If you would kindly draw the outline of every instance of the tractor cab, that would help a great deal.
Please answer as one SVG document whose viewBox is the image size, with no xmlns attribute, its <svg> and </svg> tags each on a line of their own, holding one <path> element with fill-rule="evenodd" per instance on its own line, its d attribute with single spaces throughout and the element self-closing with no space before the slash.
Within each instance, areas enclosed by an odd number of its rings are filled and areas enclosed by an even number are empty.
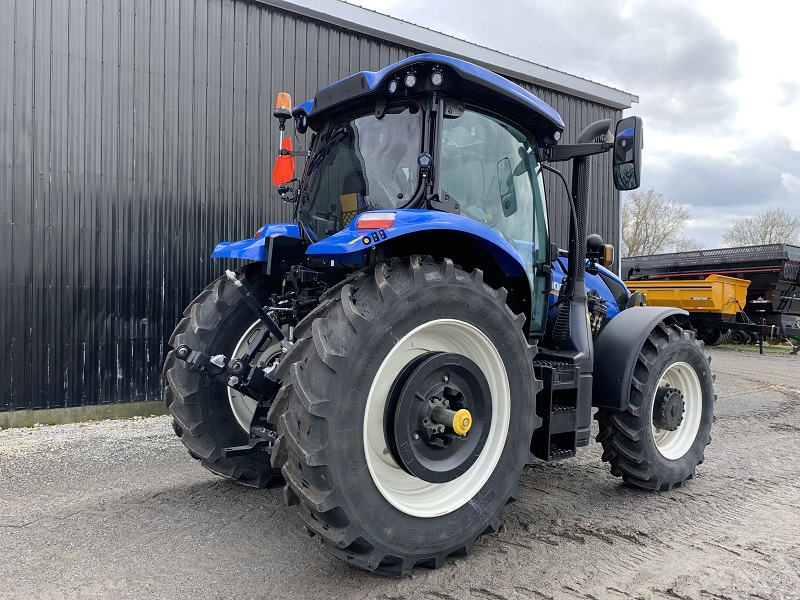
<svg viewBox="0 0 800 600">
<path fill-rule="evenodd" d="M 377 73 L 359 73 L 319 91 L 313 101 L 302 104 L 293 110 L 298 131 L 314 130 L 309 159 L 299 184 L 297 217 L 321 240 L 345 228 L 356 215 L 370 210 L 431 209 L 462 215 L 496 229 L 509 241 L 534 242 L 534 204 L 544 205 L 538 149 L 559 140 L 564 126 L 556 112 L 530 93 L 488 71 L 459 60 L 437 55 L 417 55 Z M 492 81 L 494 86 L 470 97 L 479 83 L 483 86 Z M 542 212 L 538 220 L 546 221 Z M 505 101 L 492 103 L 498 97 Z"/>
<path fill-rule="evenodd" d="M 423 220 L 444 222 L 443 230 L 414 241 L 421 250 L 444 257 L 452 245 L 468 248 L 473 256 L 481 255 L 482 236 L 467 233 L 476 224 L 485 226 L 515 264 L 512 272 L 488 258 L 477 265 L 498 282 L 505 275 L 512 275 L 517 281 L 515 292 L 518 304 L 530 317 L 530 329 L 535 336 L 544 330 L 546 296 L 541 294 L 531 297 L 530 290 L 549 287 L 547 266 L 550 249 L 541 162 L 543 149 L 560 139 L 564 125 L 557 113 L 529 92 L 488 71 L 456 59 L 435 55 L 417 55 L 377 73 L 359 73 L 319 91 L 313 101 L 302 104 L 292 111 L 298 132 L 313 131 L 308 159 L 297 187 L 285 194 L 297 202 L 295 216 L 313 245 L 333 237 L 347 244 L 368 226 L 372 217 L 358 218 L 373 211 L 432 211 Z M 393 252 L 392 243 L 383 244 L 380 231 L 378 244 L 354 244 L 347 256 L 327 254 L 328 258 L 356 266 L 375 259 L 367 253 L 374 248 L 382 255 Z M 283 173 L 283 189 L 293 181 L 294 173 Z M 310 253 L 321 257 L 324 248 L 315 248 Z M 276 165 L 276 173 L 286 154 L 282 153 Z"/>
</svg>

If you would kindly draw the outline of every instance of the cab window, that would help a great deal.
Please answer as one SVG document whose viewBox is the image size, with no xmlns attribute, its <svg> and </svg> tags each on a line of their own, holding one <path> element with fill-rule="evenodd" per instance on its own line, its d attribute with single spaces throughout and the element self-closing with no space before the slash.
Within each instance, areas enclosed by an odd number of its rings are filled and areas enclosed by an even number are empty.
<svg viewBox="0 0 800 600">
<path fill-rule="evenodd" d="M 457 119 L 444 119 L 437 177 L 440 191 L 453 197 L 461 207 L 461 214 L 490 227 L 501 234 L 519 253 L 525 262 L 532 291 L 541 290 L 548 280 L 538 268 L 546 259 L 548 244 L 547 222 L 541 170 L 537 160 L 535 139 L 513 125 L 491 115 L 468 109 Z M 531 326 L 532 334 L 543 330 L 545 314 L 544 294 L 535 294 Z"/>
<path fill-rule="evenodd" d="M 468 110 L 457 119 L 445 119 L 443 123 L 442 142 L 438 175 L 440 188 L 456 199 L 461 207 L 461 214 L 495 229 L 511 242 L 515 240 L 533 242 L 535 175 L 532 171 L 535 160 L 528 137 L 514 127 L 491 116 Z"/>
</svg>

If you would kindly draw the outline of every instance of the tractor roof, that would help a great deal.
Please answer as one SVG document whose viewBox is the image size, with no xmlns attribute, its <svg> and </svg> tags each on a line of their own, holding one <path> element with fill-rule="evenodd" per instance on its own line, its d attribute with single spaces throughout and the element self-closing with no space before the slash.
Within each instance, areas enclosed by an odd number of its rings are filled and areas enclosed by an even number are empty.
<svg viewBox="0 0 800 600">
<path fill-rule="evenodd" d="M 415 97 L 431 91 L 440 91 L 449 97 L 474 103 L 507 115 L 528 128 L 544 143 L 555 143 L 554 133 L 564 129 L 564 123 L 556 110 L 524 88 L 487 69 L 459 59 L 436 54 L 421 54 L 407 58 L 376 72 L 364 71 L 352 75 L 319 90 L 313 100 L 299 105 L 292 111 L 295 118 L 306 118 L 308 126 L 315 130 L 322 128 L 327 121 L 340 115 L 372 105 L 381 97 L 387 100 Z M 431 80 L 431 75 L 438 70 L 443 76 L 442 82 L 436 87 Z M 414 74 L 416 82 L 409 88 L 404 80 L 410 73 Z M 394 92 L 390 91 L 391 81 L 396 81 Z"/>
</svg>

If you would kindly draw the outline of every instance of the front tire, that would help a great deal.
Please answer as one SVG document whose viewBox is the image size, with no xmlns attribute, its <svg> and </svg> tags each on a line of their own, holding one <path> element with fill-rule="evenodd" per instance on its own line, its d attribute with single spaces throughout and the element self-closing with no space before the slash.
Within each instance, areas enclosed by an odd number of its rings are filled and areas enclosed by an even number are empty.
<svg viewBox="0 0 800 600">
<path fill-rule="evenodd" d="M 272 480 L 280 477 L 280 470 L 272 467 L 268 455 L 263 452 L 233 457 L 222 456 L 224 448 L 246 444 L 249 439 L 250 421 L 257 405 L 256 401 L 188 367 L 186 363 L 178 359 L 173 350 L 168 353 L 162 374 L 166 380 L 165 401 L 173 420 L 173 429 L 192 457 L 199 460 L 202 466 L 216 474 L 247 486 L 264 487 Z M 223 354 L 229 358 L 244 356 L 249 342 L 255 338 L 263 324 L 255 319 L 253 313 L 228 278 L 223 276 L 213 282 L 190 303 L 170 339 L 170 345 L 174 348 L 184 344 L 193 349 L 214 355 Z M 254 272 L 245 274 L 257 297 L 265 303 L 270 294 L 280 292 L 280 282 Z M 268 344 L 264 351 L 255 357 L 254 361 L 266 363 L 280 355 L 280 345 L 276 343 Z"/>
<path fill-rule="evenodd" d="M 624 482 L 647 489 L 666 490 L 681 485 L 694 476 L 697 465 L 703 462 L 705 447 L 709 444 L 714 404 L 713 376 L 701 342 L 696 340 L 694 334 L 675 325 L 661 323 L 650 333 L 637 359 L 631 384 L 629 407 L 624 411 L 599 410 L 595 417 L 599 423 L 598 441 L 604 446 L 603 460 L 610 463 L 612 475 L 623 477 Z"/>
<path fill-rule="evenodd" d="M 535 395 L 541 386 L 534 376 L 532 361 L 535 350 L 527 345 L 523 315 L 514 315 L 505 303 L 505 290 L 495 290 L 483 284 L 480 270 L 467 275 L 448 260 L 438 264 L 415 257 L 363 271 L 325 297 L 316 311 L 297 327 L 298 341 L 278 371 L 284 384 L 268 416 L 280 434 L 272 465 L 281 466 L 291 497 L 299 502 L 304 523 L 335 555 L 360 568 L 397 576 L 407 574 L 416 565 L 439 568 L 450 554 L 470 552 L 480 534 L 498 529 L 500 510 L 517 495 L 517 481 L 530 455 L 528 450 L 535 423 Z M 474 421 L 469 432 L 458 438 L 454 433 L 430 434 L 420 413 L 431 399 L 418 391 L 434 386 L 443 381 L 441 396 L 453 397 L 451 408 L 468 408 Z"/>
</svg>

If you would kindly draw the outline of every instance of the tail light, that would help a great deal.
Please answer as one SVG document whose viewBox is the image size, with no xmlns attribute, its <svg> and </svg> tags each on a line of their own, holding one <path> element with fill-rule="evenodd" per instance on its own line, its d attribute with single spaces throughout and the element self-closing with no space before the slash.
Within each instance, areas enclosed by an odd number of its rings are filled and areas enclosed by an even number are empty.
<svg viewBox="0 0 800 600">
<path fill-rule="evenodd" d="M 393 225 L 396 215 L 395 213 L 385 212 L 369 212 L 361 215 L 356 224 L 356 229 L 361 230 L 390 228 Z"/>
</svg>

